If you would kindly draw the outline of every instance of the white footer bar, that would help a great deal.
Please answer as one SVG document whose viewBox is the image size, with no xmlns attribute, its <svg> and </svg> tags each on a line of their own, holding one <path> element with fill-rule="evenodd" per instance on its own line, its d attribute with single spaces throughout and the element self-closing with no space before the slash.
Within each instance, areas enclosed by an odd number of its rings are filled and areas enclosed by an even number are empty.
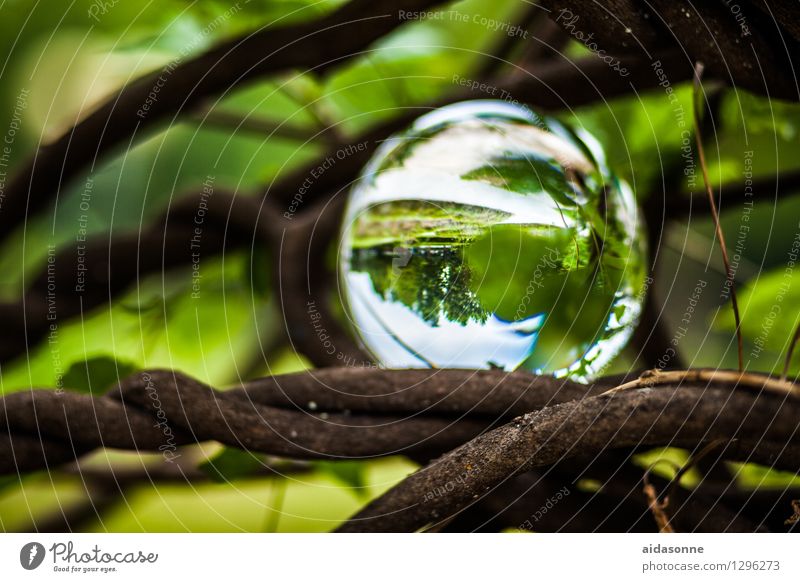
<svg viewBox="0 0 800 582">
<path fill-rule="evenodd" d="M 303 534 L 1 534 L 0 540 L 0 580 L 43 580 L 88 579 L 126 581 L 179 579 L 190 575 L 225 582 L 256 576 L 263 580 L 321 580 L 325 582 L 454 580 L 538 579 L 607 579 L 616 581 L 697 579 L 714 580 L 799 580 L 798 538 L 788 534 L 693 534 L 655 535 L 625 534 L 447 534 L 391 534 L 367 535 Z"/>
</svg>

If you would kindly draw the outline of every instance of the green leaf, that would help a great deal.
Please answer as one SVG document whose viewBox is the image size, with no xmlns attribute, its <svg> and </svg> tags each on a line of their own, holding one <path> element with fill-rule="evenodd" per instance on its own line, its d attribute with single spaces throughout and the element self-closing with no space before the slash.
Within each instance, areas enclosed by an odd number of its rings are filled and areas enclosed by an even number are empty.
<svg viewBox="0 0 800 582">
<path fill-rule="evenodd" d="M 144 278 L 108 308 L 95 310 L 84 318 L 75 318 L 59 325 L 58 344 L 43 342 L 29 355 L 3 367 L 2 393 L 29 389 L 31 385 L 53 386 L 60 381 L 60 375 L 74 363 L 82 362 L 93 355 L 102 354 L 136 364 L 139 369 L 160 367 L 184 371 L 211 385 L 225 385 L 237 380 L 239 373 L 258 353 L 260 342 L 268 342 L 281 328 L 274 323 L 277 313 L 272 304 L 254 295 L 248 286 L 244 285 L 246 261 L 244 251 L 234 251 L 219 257 L 203 257 L 200 298 L 193 297 L 191 268 L 171 271 L 168 275 L 157 274 Z M 53 365 L 52 349 L 59 350 L 61 370 Z M 140 304 L 148 308 L 141 314 L 136 306 Z"/>
<path fill-rule="evenodd" d="M 769 488 L 779 488 L 783 489 L 791 487 L 796 487 L 800 482 L 800 477 L 790 472 L 777 470 L 767 467 L 753 464 L 735 463 L 730 463 L 734 468 L 739 486 L 746 489 Z"/>
<path fill-rule="evenodd" d="M 0 493 L 7 489 L 13 486 L 20 484 L 21 480 L 21 475 L 7 475 L 3 476 L 0 476 Z"/>
<path fill-rule="evenodd" d="M 797 312 L 796 307 L 800 302 L 800 271 L 784 267 L 765 272 L 749 283 L 738 294 L 742 324 L 741 328 L 744 338 L 759 348 L 783 353 L 786 349 L 797 324 Z M 722 308 L 713 325 L 718 329 L 732 331 L 736 328 L 731 308 Z"/>
<path fill-rule="evenodd" d="M 725 124 L 733 128 L 739 128 L 746 127 L 749 134 L 760 133 L 766 133 L 779 139 L 789 142 L 796 140 L 800 123 L 800 107 L 797 103 L 784 102 L 757 95 L 748 92 L 733 89 L 725 94 L 721 108 Z"/>
<path fill-rule="evenodd" d="M 660 176 L 661 166 L 656 160 L 666 163 L 681 153 L 682 140 L 686 137 L 681 133 L 691 126 L 691 84 L 675 85 L 675 103 L 671 102 L 662 91 L 656 91 L 640 96 L 616 100 L 611 103 L 602 103 L 583 108 L 574 113 L 570 112 L 558 116 L 570 125 L 589 131 L 604 145 L 608 164 L 624 179 L 635 186 L 636 195 L 641 197 L 649 192 Z M 682 113 L 685 127 L 680 127 L 678 120 Z"/>
<path fill-rule="evenodd" d="M 245 269 L 248 274 L 248 278 L 245 283 L 255 296 L 265 299 L 269 297 L 271 288 L 271 279 L 270 274 L 273 268 L 270 262 L 270 253 L 266 245 L 256 242 L 253 247 L 251 256 L 244 255 L 248 261 Z"/>
<path fill-rule="evenodd" d="M 357 496 L 363 497 L 369 493 L 366 489 L 366 474 L 367 464 L 359 461 L 318 461 L 315 464 L 320 471 L 340 482 L 351 489 Z"/>
<path fill-rule="evenodd" d="M 99 394 L 104 392 L 110 387 L 115 385 L 121 380 L 129 376 L 137 370 L 137 366 L 131 363 L 121 361 L 109 356 L 97 356 L 85 360 L 73 363 L 62 378 L 62 385 L 67 389 L 90 394 Z"/>
<path fill-rule="evenodd" d="M 225 448 L 212 458 L 200 464 L 198 468 L 208 475 L 213 481 L 220 483 L 226 483 L 232 480 L 252 475 L 265 465 L 261 455 L 256 455 L 248 451 L 232 448 Z"/>
<path fill-rule="evenodd" d="M 632 460 L 634 464 L 664 479 L 672 480 L 675 476 L 678 469 L 685 466 L 690 460 L 690 455 L 688 451 L 672 447 L 664 447 L 650 450 L 633 456 Z M 692 468 L 681 477 L 681 484 L 686 487 L 693 488 L 701 482 L 701 475 L 696 468 Z"/>
<path fill-rule="evenodd" d="M 471 274 L 471 284 L 484 309 L 497 314 L 508 321 L 517 321 L 538 313 L 548 313 L 562 290 L 567 273 L 563 266 L 563 258 L 568 255 L 574 243 L 573 233 L 565 233 L 558 229 L 543 228 L 536 232 L 532 228 L 513 225 L 497 225 L 490 228 L 467 248 L 465 253 Z M 527 295 L 531 301 L 527 303 L 520 302 Z"/>
<path fill-rule="evenodd" d="M 578 205 L 569 195 L 574 193 L 566 178 L 564 172 L 554 160 L 549 160 L 532 156 L 518 157 L 507 155 L 491 160 L 491 164 L 475 169 L 461 176 L 464 180 L 476 180 L 491 184 L 497 187 L 521 194 L 547 192 L 561 205 L 572 207 Z"/>
</svg>

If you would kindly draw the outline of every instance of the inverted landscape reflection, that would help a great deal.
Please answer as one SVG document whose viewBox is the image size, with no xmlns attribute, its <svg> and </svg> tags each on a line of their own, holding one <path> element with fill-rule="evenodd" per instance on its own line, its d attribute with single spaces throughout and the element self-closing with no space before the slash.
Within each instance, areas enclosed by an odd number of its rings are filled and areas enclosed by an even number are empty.
<svg viewBox="0 0 800 582">
<path fill-rule="evenodd" d="M 632 190 L 606 168 L 602 151 L 594 138 L 582 132 L 580 136 L 554 121 L 541 118 L 521 107 L 492 100 L 451 105 L 423 116 L 407 132 L 391 138 L 380 147 L 349 196 L 342 237 L 340 268 L 346 307 L 362 346 L 382 365 L 393 368 L 426 367 L 523 369 L 586 381 L 600 373 L 625 346 L 640 315 L 645 258 Z"/>
</svg>

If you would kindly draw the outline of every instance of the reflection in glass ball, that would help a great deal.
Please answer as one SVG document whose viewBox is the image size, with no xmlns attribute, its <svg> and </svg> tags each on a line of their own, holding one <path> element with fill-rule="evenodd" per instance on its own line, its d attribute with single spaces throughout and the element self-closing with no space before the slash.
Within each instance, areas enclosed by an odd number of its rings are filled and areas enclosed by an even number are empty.
<svg viewBox="0 0 800 582">
<path fill-rule="evenodd" d="M 406 132 L 391 138 L 379 148 L 352 191 L 345 216 L 340 255 L 340 271 L 347 312 L 365 349 L 385 367 L 518 368 L 586 381 L 599 374 L 627 343 L 641 310 L 645 257 L 635 202 L 630 188 L 606 168 L 603 153 L 595 140 L 584 133 L 577 134 L 552 120 L 540 118 L 523 107 L 495 101 L 474 101 L 447 106 L 423 116 Z"/>
</svg>

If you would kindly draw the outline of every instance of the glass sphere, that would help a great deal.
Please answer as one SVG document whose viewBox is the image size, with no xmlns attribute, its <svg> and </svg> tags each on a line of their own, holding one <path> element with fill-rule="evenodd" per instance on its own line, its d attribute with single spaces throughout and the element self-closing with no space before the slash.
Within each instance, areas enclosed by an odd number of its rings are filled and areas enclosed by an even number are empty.
<svg viewBox="0 0 800 582">
<path fill-rule="evenodd" d="M 641 310 L 645 272 L 644 238 L 639 230 L 637 209 L 631 189 L 608 170 L 598 141 L 584 132 L 575 132 L 553 120 L 540 117 L 523 107 L 499 101 L 472 101 L 447 106 L 420 117 L 408 130 L 382 143 L 351 192 L 345 215 L 339 258 L 341 286 L 348 315 L 364 348 L 382 365 L 392 368 L 481 368 L 522 369 L 587 381 L 601 373 L 629 340 Z"/>
</svg>

